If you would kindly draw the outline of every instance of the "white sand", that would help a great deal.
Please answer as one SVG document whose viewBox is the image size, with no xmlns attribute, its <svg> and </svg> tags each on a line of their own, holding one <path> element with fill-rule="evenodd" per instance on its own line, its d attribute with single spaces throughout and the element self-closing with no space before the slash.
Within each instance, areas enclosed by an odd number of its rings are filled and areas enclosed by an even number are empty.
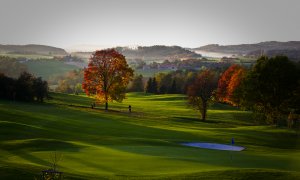
<svg viewBox="0 0 300 180">
<path fill-rule="evenodd" d="M 238 146 L 228 145 L 224 144 L 212 143 L 204 143 L 196 142 L 193 142 L 189 143 L 181 143 L 182 145 L 195 147 L 209 149 L 221 150 L 234 151 L 241 151 L 245 149 L 244 147 Z"/>
</svg>

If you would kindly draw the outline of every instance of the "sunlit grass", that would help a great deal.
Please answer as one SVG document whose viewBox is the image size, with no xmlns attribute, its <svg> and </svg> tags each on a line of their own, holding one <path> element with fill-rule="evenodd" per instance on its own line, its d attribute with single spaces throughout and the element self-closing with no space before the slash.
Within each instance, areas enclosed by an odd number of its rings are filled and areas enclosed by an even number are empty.
<svg viewBox="0 0 300 180">
<path fill-rule="evenodd" d="M 59 164 L 59 170 L 64 172 L 66 178 L 98 179 L 102 177 L 113 178 L 124 178 L 128 177 L 139 178 L 190 178 L 194 177 L 209 179 L 298 179 L 300 168 L 300 148 L 299 137 L 291 130 L 269 126 L 255 126 L 251 113 L 223 105 L 217 104 L 212 106 L 208 113 L 208 119 L 205 123 L 200 120 L 200 113 L 187 106 L 184 95 L 146 95 L 142 93 L 130 93 L 122 104 L 116 103 L 109 103 L 109 111 L 104 111 L 104 105 L 97 105 L 96 109 L 91 109 L 90 106 L 93 100 L 83 95 L 81 96 L 61 94 L 50 94 L 54 99 L 43 104 L 0 101 L 0 171 L 5 179 L 32 179 L 40 174 L 41 170 L 49 168 L 52 153 L 57 152 L 64 156 Z M 234 137 L 237 145 L 245 146 L 247 150 L 240 152 L 233 152 L 203 149 L 180 146 L 179 142 L 212 142 L 229 144 L 232 137 Z M 128 113 L 128 105 L 132 106 L 133 113 Z"/>
</svg>

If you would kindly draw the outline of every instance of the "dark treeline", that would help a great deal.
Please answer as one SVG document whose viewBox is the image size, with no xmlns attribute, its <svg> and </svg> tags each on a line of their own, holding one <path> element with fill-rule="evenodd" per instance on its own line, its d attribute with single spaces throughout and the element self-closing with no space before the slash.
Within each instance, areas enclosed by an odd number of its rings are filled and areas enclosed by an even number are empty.
<svg viewBox="0 0 300 180">
<path fill-rule="evenodd" d="M 289 116 L 289 123 L 299 123 L 300 119 L 300 98 L 299 93 L 300 87 L 300 68 L 299 63 L 297 64 L 291 61 L 285 56 L 278 56 L 270 58 L 263 56 L 257 60 L 256 64 L 244 75 L 239 86 L 237 86 L 233 92 L 233 96 L 237 97 L 239 98 L 235 98 L 240 106 L 251 110 L 255 112 L 268 123 L 280 125 Z"/>
<path fill-rule="evenodd" d="M 136 77 L 135 75 L 133 79 L 129 84 L 127 90 L 127 92 L 143 92 L 144 90 L 144 77 L 141 75 L 136 75 Z"/>
<path fill-rule="evenodd" d="M 196 77 L 198 72 L 193 70 L 178 70 L 168 73 L 160 73 L 158 74 L 154 77 L 149 78 L 145 85 L 145 92 L 147 93 L 162 94 L 185 94 L 189 85 L 194 81 Z"/>
<path fill-rule="evenodd" d="M 300 120 L 300 68 L 299 63 L 292 62 L 286 56 L 278 56 L 270 58 L 264 56 L 259 58 L 256 63 L 251 69 L 247 70 L 240 66 L 236 65 L 231 66 L 223 73 L 221 75 L 216 93 L 218 101 L 241 107 L 255 112 L 256 119 L 260 119 L 270 124 L 274 124 L 278 125 L 285 124 L 290 127 L 299 126 Z"/>
<path fill-rule="evenodd" d="M 0 73 L 0 98 L 3 99 L 13 100 L 24 101 L 35 101 L 43 102 L 44 98 L 48 98 L 48 84 L 47 82 L 42 80 L 42 78 L 38 77 L 38 78 L 26 72 L 23 72 L 17 79 L 9 77 L 2 73 Z"/>
<path fill-rule="evenodd" d="M 300 63 L 296 63 L 283 56 L 277 56 L 272 58 L 264 57 L 259 58 L 255 64 L 250 68 L 235 64 L 229 67 L 223 68 L 206 69 L 206 68 L 197 71 L 193 70 L 179 70 L 168 73 L 160 73 L 155 76 L 142 81 L 142 76 L 138 76 L 133 79 L 131 91 L 142 91 L 143 87 L 145 93 L 164 94 L 187 94 L 191 104 L 201 112 L 203 121 L 206 117 L 206 111 L 211 101 L 225 103 L 245 109 L 253 111 L 256 116 L 255 120 L 259 119 L 269 124 L 284 125 L 288 125 L 289 127 L 298 126 L 300 122 Z"/>
</svg>

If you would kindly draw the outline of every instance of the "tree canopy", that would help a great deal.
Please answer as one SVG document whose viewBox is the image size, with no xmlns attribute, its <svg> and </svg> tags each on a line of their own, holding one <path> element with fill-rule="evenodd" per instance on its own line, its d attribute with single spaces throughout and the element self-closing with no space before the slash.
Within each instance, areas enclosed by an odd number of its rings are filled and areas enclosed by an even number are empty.
<svg viewBox="0 0 300 180">
<path fill-rule="evenodd" d="M 114 49 L 108 49 L 104 50 L 99 50 L 94 52 L 91 57 L 89 61 L 88 67 L 84 69 L 84 78 L 82 86 L 87 95 L 93 95 L 100 102 L 105 104 L 105 109 L 108 110 L 108 101 L 114 101 L 121 102 L 125 98 L 125 94 L 126 88 L 129 82 L 133 76 L 133 71 L 128 65 L 124 56 L 118 52 Z"/>
<path fill-rule="evenodd" d="M 202 118 L 203 121 L 206 120 L 207 109 L 209 104 L 208 104 L 211 99 L 213 95 L 214 90 L 217 88 L 218 78 L 213 70 L 203 70 L 197 77 L 193 84 L 188 87 L 188 91 L 187 92 L 189 103 L 198 110 L 200 111 Z"/>
<path fill-rule="evenodd" d="M 40 77 L 37 78 L 31 74 L 26 72 L 21 73 L 21 74 L 18 79 L 13 79 L 15 78 L 8 77 L 2 73 L 0 73 L 0 98 L 5 99 L 13 100 L 28 101 L 32 101 L 36 100 L 40 102 L 43 102 L 44 98 L 48 97 L 48 84 L 45 80 L 44 82 Z"/>
<path fill-rule="evenodd" d="M 135 76 L 132 81 L 130 85 L 129 86 L 128 91 L 133 92 L 142 92 L 144 91 L 144 87 L 143 76 L 141 75 L 137 75 L 139 76 Z"/>
<path fill-rule="evenodd" d="M 268 122 L 273 124 L 277 122 L 283 114 L 286 114 L 290 111 L 289 106 L 290 99 L 295 99 L 297 95 L 297 86 L 299 86 L 300 70 L 297 66 L 286 57 L 284 56 L 278 56 L 270 58 L 266 57 L 262 57 L 258 59 L 256 64 L 247 74 L 244 81 L 242 83 L 242 96 L 241 100 L 242 105 L 263 114 Z"/>
<path fill-rule="evenodd" d="M 240 96 L 239 87 L 246 73 L 246 69 L 243 67 L 235 64 L 231 66 L 224 72 L 223 72 L 218 82 L 218 84 L 217 93 L 216 93 L 218 101 L 228 103 L 235 106 L 240 104 Z"/>
</svg>

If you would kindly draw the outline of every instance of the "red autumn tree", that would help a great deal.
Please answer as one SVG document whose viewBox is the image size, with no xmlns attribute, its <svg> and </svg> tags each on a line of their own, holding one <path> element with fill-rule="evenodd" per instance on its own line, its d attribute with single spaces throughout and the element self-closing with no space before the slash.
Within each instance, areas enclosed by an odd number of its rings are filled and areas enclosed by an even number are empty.
<svg viewBox="0 0 300 180">
<path fill-rule="evenodd" d="M 199 74 L 193 84 L 188 87 L 188 91 L 187 92 L 189 104 L 190 104 L 198 110 L 200 111 L 202 118 L 203 121 L 205 121 L 207 112 L 208 104 L 211 99 L 213 95 L 214 90 L 217 88 L 218 80 L 217 76 L 216 76 L 215 72 L 214 72 L 210 70 L 205 70 Z"/>
<path fill-rule="evenodd" d="M 230 66 L 221 76 L 218 83 L 217 94 L 217 98 L 220 102 L 224 102 L 236 105 L 233 99 L 234 99 L 234 96 L 233 96 L 236 89 L 239 85 L 245 73 L 245 69 L 242 66 L 234 64 L 235 65 Z"/>
<path fill-rule="evenodd" d="M 230 80 L 235 71 L 241 66 L 235 64 L 231 66 L 230 66 L 221 76 L 218 82 L 217 94 L 216 94 L 219 101 L 222 102 L 226 102 L 226 98 L 228 98 L 228 96 L 227 89 L 230 82 Z"/>
<path fill-rule="evenodd" d="M 115 50 L 113 49 L 108 49 L 104 50 L 101 50 L 94 52 L 89 61 L 88 67 L 84 69 L 84 79 L 82 85 L 82 87 L 88 96 L 94 96 L 98 101 L 105 104 L 105 110 L 108 110 L 108 101 L 114 101 L 121 102 L 125 97 L 125 91 L 127 86 L 129 82 L 133 76 L 133 71 L 128 65 L 124 56 Z"/>
<path fill-rule="evenodd" d="M 226 102 L 231 104 L 235 106 L 239 106 L 240 102 L 240 95 L 238 89 L 241 83 L 245 76 L 246 72 L 246 70 L 242 67 L 238 68 L 240 69 L 236 69 L 236 70 L 231 77 L 230 81 L 227 88 L 227 93 Z"/>
</svg>

